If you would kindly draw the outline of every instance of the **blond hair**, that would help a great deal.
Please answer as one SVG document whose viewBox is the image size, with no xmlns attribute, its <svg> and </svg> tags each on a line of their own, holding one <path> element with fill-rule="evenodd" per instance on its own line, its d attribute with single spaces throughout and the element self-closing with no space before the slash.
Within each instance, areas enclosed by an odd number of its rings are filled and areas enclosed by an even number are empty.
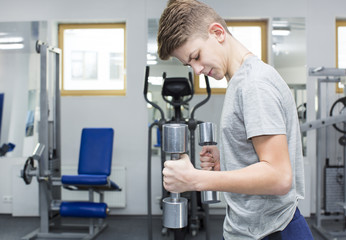
<svg viewBox="0 0 346 240">
<path fill-rule="evenodd" d="M 208 36 L 208 28 L 211 23 L 216 22 L 222 25 L 229 34 L 226 23 L 214 10 L 205 4 L 195 0 L 170 0 L 162 14 L 159 23 L 159 27 L 157 40 L 158 44 L 158 54 L 161 59 L 166 60 L 169 58 L 174 50 L 180 47 L 191 37 L 199 36 L 206 39 Z"/>
</svg>

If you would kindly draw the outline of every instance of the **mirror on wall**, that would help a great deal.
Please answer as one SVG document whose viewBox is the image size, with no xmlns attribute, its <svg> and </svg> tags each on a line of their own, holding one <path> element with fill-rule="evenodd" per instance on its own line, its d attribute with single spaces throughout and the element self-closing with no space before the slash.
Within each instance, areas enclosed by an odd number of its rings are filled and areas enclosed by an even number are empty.
<svg viewBox="0 0 346 240">
<path fill-rule="evenodd" d="M 297 105 L 298 106 L 306 101 L 306 93 L 305 88 L 307 76 L 306 75 L 306 47 L 305 24 L 304 18 L 274 18 L 272 22 L 272 59 L 273 66 L 281 75 L 293 91 Z"/>
<path fill-rule="evenodd" d="M 287 83 L 291 90 L 296 102 L 300 123 L 304 123 L 306 120 L 306 103 L 307 99 L 306 84 L 307 75 L 306 74 L 306 43 L 305 18 L 273 18 L 272 23 L 272 65 L 280 74 Z M 306 132 L 302 133 L 303 151 L 303 155 L 306 155 Z"/>
<path fill-rule="evenodd" d="M 14 150 L 7 155 L 13 157 L 23 156 L 31 154 L 36 143 L 33 139 L 37 130 L 35 127 L 38 120 L 35 112 L 39 99 L 38 91 L 39 75 L 39 56 L 36 52 L 35 46 L 41 35 L 46 32 L 46 22 L 4 22 L 0 23 L 0 92 L 4 95 L 3 107 L 1 140 L 1 144 L 9 142 L 15 144 Z"/>
<path fill-rule="evenodd" d="M 165 72 L 167 77 L 184 77 L 188 78 L 189 71 L 192 70 L 188 67 L 184 66 L 175 58 L 171 58 L 168 60 L 162 61 L 164 60 L 159 59 L 157 52 L 157 36 L 159 20 L 157 19 L 148 19 L 148 33 L 147 56 L 147 64 L 150 68 L 149 85 L 148 89 L 151 100 L 160 106 L 163 110 L 167 119 L 170 119 L 173 115 L 173 108 L 162 99 L 161 92 L 163 79 L 162 77 Z M 159 118 L 158 112 L 155 108 L 151 108 L 148 104 L 149 112 L 149 122 L 152 122 Z M 188 104 L 183 111 L 185 117 L 188 113 Z"/>
<path fill-rule="evenodd" d="M 285 81 L 290 84 L 306 84 L 306 43 L 305 18 L 273 18 L 272 23 L 272 61 L 273 65 L 281 74 L 285 76 Z"/>
<path fill-rule="evenodd" d="M 294 96 L 301 121 L 305 122 L 306 111 L 305 107 L 306 99 L 306 43 L 305 18 L 286 18 L 276 17 L 267 22 L 271 24 L 267 29 L 272 29 L 271 38 L 271 48 L 268 48 L 269 63 L 279 72 L 292 90 Z M 169 116 L 169 108 L 163 100 L 161 96 L 162 78 L 162 73 L 166 72 L 168 77 L 183 77 L 188 75 L 189 68 L 184 66 L 175 58 L 165 61 L 159 59 L 157 53 L 157 43 L 158 19 L 148 19 L 148 26 L 147 61 L 147 65 L 150 66 L 150 73 L 149 94 L 152 100 L 168 113 L 166 116 Z M 149 124 L 159 118 L 158 111 L 152 108 L 149 108 L 148 120 Z M 217 105 L 222 106 L 222 98 L 218 98 L 214 101 L 220 101 Z M 305 143 L 305 135 L 303 141 Z"/>
<path fill-rule="evenodd" d="M 306 68 L 306 43 L 305 18 L 273 18 L 272 23 L 272 65 L 280 74 L 292 90 L 298 108 L 299 107 L 306 102 L 306 81 L 307 77 Z"/>
</svg>

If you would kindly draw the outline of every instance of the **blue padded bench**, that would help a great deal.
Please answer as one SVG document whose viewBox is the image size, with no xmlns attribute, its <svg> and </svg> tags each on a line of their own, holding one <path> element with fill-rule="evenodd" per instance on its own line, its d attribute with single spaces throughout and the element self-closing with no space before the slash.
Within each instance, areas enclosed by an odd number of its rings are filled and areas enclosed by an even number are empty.
<svg viewBox="0 0 346 240">
<path fill-rule="evenodd" d="M 106 218 L 108 211 L 108 207 L 106 203 L 84 202 L 62 202 L 60 206 L 60 215 L 63 217 L 75 217 L 94 218 Z"/>
<path fill-rule="evenodd" d="M 89 188 L 93 188 L 97 190 L 108 190 L 121 191 L 121 189 L 117 184 L 110 180 L 108 176 L 104 175 L 95 175 L 85 174 L 81 174 L 79 175 L 63 175 L 61 179 L 62 183 L 66 189 L 73 190 L 88 190 Z"/>
<path fill-rule="evenodd" d="M 78 175 L 63 175 L 61 181 L 64 188 L 71 190 L 89 190 L 89 202 L 62 202 L 60 206 L 60 215 L 63 217 L 77 217 L 100 218 L 105 218 L 108 212 L 107 204 L 102 202 L 104 201 L 103 191 L 121 191 L 121 188 L 109 178 L 111 172 L 113 148 L 114 130 L 111 128 L 84 128 L 82 131 L 79 158 L 78 171 Z M 100 193 L 100 203 L 93 202 L 93 191 Z"/>
</svg>

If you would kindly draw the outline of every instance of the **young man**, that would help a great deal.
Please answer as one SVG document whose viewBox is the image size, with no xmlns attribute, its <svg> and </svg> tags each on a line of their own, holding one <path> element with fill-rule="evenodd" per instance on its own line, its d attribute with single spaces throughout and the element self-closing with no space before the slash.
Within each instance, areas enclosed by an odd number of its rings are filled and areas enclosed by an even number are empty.
<svg viewBox="0 0 346 240">
<path fill-rule="evenodd" d="M 194 0 L 178 0 L 169 2 L 160 19 L 158 38 L 158 51 L 160 58 L 165 60 L 172 56 L 180 60 L 183 64 L 191 67 L 196 74 L 204 74 L 220 80 L 225 76 L 228 82 L 220 124 L 220 148 L 208 146 L 203 147 L 200 157 L 202 170 L 195 169 L 186 154 L 179 161 L 166 161 L 163 173 L 164 187 L 171 192 L 198 191 L 212 190 L 224 192 L 227 205 L 223 236 L 226 240 L 235 239 L 279 239 L 309 240 L 313 238 L 304 218 L 300 214 L 297 206 L 299 200 L 304 198 L 304 179 L 302 149 L 300 139 L 300 130 L 295 103 L 290 90 L 285 82 L 274 69 L 257 58 L 229 33 L 225 21 L 212 9 L 206 5 Z M 212 169 L 217 171 L 205 171 Z"/>
</svg>

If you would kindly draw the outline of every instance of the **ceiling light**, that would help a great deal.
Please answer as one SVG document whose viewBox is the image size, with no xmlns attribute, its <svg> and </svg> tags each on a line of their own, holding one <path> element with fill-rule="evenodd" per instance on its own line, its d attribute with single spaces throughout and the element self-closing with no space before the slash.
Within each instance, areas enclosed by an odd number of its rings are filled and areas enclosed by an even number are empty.
<svg viewBox="0 0 346 240">
<path fill-rule="evenodd" d="M 158 58 L 154 55 L 149 53 L 147 55 L 147 60 L 155 60 Z"/>
<path fill-rule="evenodd" d="M 290 28 L 286 27 L 287 28 L 273 28 L 272 33 L 272 35 L 277 36 L 288 36 L 290 33 Z"/>
<path fill-rule="evenodd" d="M 5 38 L 0 38 L 0 43 L 4 43 L 8 44 L 15 43 L 22 43 L 24 39 L 21 37 L 3 37 Z"/>
<path fill-rule="evenodd" d="M 148 60 L 147 63 L 147 65 L 156 65 L 158 62 L 159 61 L 153 60 Z"/>
<path fill-rule="evenodd" d="M 284 27 L 285 28 L 289 27 L 289 22 L 284 20 L 274 20 L 272 24 L 273 28 L 280 28 Z"/>
<path fill-rule="evenodd" d="M 14 44 L 0 44 L 0 50 L 7 50 L 18 49 L 22 49 L 24 48 L 24 44 L 22 43 L 16 43 Z"/>
</svg>

